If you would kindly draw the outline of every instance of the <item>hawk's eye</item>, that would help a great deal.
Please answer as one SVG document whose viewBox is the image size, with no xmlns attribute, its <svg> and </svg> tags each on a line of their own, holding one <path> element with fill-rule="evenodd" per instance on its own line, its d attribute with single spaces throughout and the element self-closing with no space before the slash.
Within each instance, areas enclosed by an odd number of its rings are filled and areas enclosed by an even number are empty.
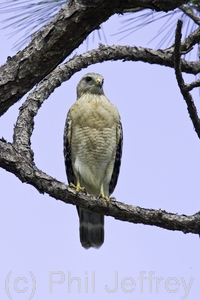
<svg viewBox="0 0 200 300">
<path fill-rule="evenodd" d="M 89 82 L 93 79 L 89 76 L 88 76 L 85 78 L 86 82 Z"/>
</svg>

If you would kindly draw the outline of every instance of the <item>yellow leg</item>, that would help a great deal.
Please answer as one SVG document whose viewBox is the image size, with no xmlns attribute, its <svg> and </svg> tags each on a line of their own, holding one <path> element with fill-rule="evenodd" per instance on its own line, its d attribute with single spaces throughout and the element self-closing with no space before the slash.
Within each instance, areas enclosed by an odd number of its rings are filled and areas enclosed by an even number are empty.
<svg viewBox="0 0 200 300">
<path fill-rule="evenodd" d="M 76 189 L 77 192 L 81 191 L 85 191 L 86 190 L 85 187 L 81 187 L 80 182 L 79 176 L 77 179 L 77 185 L 76 185 L 72 183 L 70 183 L 70 186 Z"/>
<path fill-rule="evenodd" d="M 109 200 L 112 199 L 107 196 L 105 196 L 103 188 L 103 184 L 101 184 L 100 191 L 100 193 L 101 197 L 108 201 L 111 201 Z"/>
</svg>

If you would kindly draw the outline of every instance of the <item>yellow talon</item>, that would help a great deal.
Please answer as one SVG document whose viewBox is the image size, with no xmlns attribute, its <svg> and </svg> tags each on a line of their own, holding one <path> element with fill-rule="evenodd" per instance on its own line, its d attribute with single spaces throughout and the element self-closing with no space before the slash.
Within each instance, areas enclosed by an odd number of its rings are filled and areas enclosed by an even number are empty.
<svg viewBox="0 0 200 300">
<path fill-rule="evenodd" d="M 103 184 L 101 184 L 100 192 L 100 196 L 104 199 L 108 201 L 110 201 L 112 197 L 111 198 L 107 196 L 105 196 L 103 188 Z"/>
<path fill-rule="evenodd" d="M 109 197 L 104 195 L 103 197 L 102 195 L 102 198 L 108 201 L 110 201 L 110 198 Z"/>
<path fill-rule="evenodd" d="M 81 187 L 79 182 L 78 181 L 77 185 L 76 185 L 72 183 L 70 183 L 70 186 L 76 189 L 77 192 L 84 191 L 86 190 L 85 187 Z"/>
</svg>

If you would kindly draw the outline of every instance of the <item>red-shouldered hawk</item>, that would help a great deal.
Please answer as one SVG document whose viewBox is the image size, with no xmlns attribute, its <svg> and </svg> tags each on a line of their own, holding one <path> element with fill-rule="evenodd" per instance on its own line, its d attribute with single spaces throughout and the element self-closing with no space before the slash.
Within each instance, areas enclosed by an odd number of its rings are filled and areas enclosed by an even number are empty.
<svg viewBox="0 0 200 300">
<path fill-rule="evenodd" d="M 77 101 L 73 104 L 68 112 L 64 132 L 64 153 L 67 177 L 69 184 L 75 187 L 78 192 L 86 187 L 87 192 L 97 196 L 101 195 L 104 199 L 109 200 L 109 197 L 113 192 L 117 182 L 121 163 L 122 145 L 123 140 L 122 127 L 119 114 L 117 109 L 106 97 L 103 90 L 103 78 L 100 74 L 92 73 L 87 73 L 79 82 L 77 88 Z M 104 215 L 96 213 L 77 207 L 80 223 L 80 240 L 83 247 L 87 249 L 91 247 L 99 248 L 104 243 Z"/>
</svg>

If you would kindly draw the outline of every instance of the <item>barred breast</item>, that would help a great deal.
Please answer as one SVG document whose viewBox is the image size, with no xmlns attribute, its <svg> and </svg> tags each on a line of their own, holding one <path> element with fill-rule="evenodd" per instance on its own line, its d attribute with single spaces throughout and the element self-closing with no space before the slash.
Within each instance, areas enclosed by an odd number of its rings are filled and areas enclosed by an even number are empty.
<svg viewBox="0 0 200 300">
<path fill-rule="evenodd" d="M 105 189 L 105 194 L 109 196 L 108 186 L 112 175 L 114 162 L 116 153 L 116 145 L 118 144 L 117 129 L 119 118 L 118 112 L 115 106 L 103 95 L 99 95 L 90 97 L 88 93 L 80 98 L 78 100 L 72 107 L 70 111 L 70 118 L 73 125 L 72 127 L 71 138 L 72 166 L 77 177 L 79 173 L 81 181 L 81 185 L 86 187 L 89 193 L 99 195 L 100 191 L 100 186 L 103 181 Z"/>
</svg>

